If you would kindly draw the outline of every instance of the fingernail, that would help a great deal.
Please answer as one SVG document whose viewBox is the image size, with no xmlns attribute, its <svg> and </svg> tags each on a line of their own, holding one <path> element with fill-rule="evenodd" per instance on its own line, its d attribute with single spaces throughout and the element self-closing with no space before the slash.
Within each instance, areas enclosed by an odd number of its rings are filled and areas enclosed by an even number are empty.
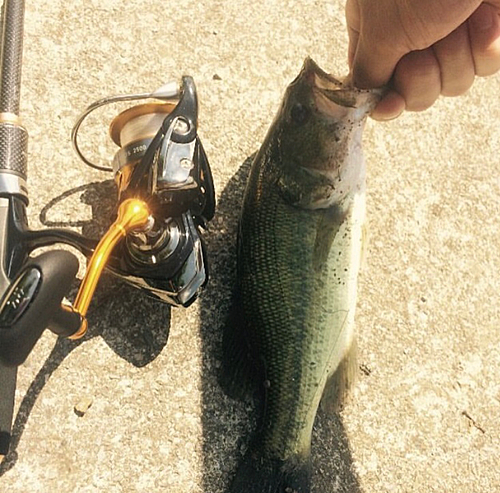
<svg viewBox="0 0 500 493">
<path fill-rule="evenodd" d="M 394 120 L 401 116 L 404 111 L 401 111 L 401 112 L 393 114 L 379 114 L 376 112 L 374 112 L 370 115 L 372 119 L 373 119 L 380 122 L 386 122 Z"/>
</svg>

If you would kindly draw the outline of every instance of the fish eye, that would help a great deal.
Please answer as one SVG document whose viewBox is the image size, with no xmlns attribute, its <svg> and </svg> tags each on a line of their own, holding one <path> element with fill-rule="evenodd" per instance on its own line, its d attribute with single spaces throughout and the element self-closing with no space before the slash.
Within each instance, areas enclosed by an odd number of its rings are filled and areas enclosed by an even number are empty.
<svg viewBox="0 0 500 493">
<path fill-rule="evenodd" d="M 310 113 L 309 109 L 301 103 L 296 103 L 292 108 L 290 114 L 292 122 L 297 125 L 303 125 L 309 119 Z"/>
</svg>

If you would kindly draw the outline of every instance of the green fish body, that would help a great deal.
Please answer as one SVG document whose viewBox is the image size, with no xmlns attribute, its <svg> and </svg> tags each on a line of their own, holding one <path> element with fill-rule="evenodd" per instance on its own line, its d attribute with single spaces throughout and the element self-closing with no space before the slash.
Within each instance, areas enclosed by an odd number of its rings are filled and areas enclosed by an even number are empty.
<svg viewBox="0 0 500 493">
<path fill-rule="evenodd" d="M 336 409 L 355 372 L 354 316 L 356 299 L 356 285 L 362 252 L 365 205 L 365 167 L 361 151 L 361 136 L 364 119 L 377 100 L 373 92 L 346 87 L 319 69 L 312 60 L 307 59 L 300 74 L 287 90 L 283 103 L 251 168 L 245 193 L 238 238 L 238 282 L 237 313 L 227 331 L 224 342 L 226 359 L 236 371 L 234 379 L 239 381 L 244 367 L 257 378 L 264 393 L 264 408 L 260 427 L 235 477 L 230 492 L 235 493 L 306 493 L 310 491 L 310 452 L 313 423 L 322 398 L 327 409 Z"/>
</svg>

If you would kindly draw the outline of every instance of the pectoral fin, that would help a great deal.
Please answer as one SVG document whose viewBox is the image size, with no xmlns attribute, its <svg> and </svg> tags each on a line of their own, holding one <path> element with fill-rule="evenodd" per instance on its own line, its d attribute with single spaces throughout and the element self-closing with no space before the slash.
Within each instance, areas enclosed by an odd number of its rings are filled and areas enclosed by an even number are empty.
<svg viewBox="0 0 500 493">
<path fill-rule="evenodd" d="M 346 214 L 340 207 L 334 206 L 319 213 L 316 236 L 313 253 L 313 266 L 315 270 L 321 270 L 327 261 L 331 249 L 336 236 L 339 231 L 342 224 L 346 217 Z"/>
<path fill-rule="evenodd" d="M 233 303 L 223 331 L 222 358 L 223 365 L 221 374 L 219 378 L 220 383 L 226 394 L 233 398 L 241 400 L 250 395 L 258 388 L 258 383 L 263 380 L 262 375 L 261 366 L 257 360 L 253 356 L 249 345 L 246 338 L 247 325 L 245 319 L 241 314 L 241 307 L 238 294 L 233 295 Z"/>
</svg>

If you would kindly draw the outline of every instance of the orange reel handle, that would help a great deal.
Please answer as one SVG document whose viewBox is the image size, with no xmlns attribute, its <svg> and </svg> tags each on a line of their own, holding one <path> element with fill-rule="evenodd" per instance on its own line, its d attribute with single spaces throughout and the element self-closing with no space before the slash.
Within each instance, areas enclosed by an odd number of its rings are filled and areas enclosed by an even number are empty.
<svg viewBox="0 0 500 493">
<path fill-rule="evenodd" d="M 68 338 L 73 339 L 78 339 L 84 336 L 87 330 L 87 322 L 86 315 L 98 283 L 107 262 L 112 251 L 120 240 L 133 230 L 144 228 L 148 223 L 150 212 L 147 205 L 143 200 L 133 198 L 123 201 L 119 206 L 117 219 L 110 227 L 98 244 L 88 264 L 86 272 L 81 284 L 73 306 L 63 305 L 63 308 L 69 310 L 76 312 L 81 316 L 82 322 L 79 329 L 73 335 Z"/>
</svg>

